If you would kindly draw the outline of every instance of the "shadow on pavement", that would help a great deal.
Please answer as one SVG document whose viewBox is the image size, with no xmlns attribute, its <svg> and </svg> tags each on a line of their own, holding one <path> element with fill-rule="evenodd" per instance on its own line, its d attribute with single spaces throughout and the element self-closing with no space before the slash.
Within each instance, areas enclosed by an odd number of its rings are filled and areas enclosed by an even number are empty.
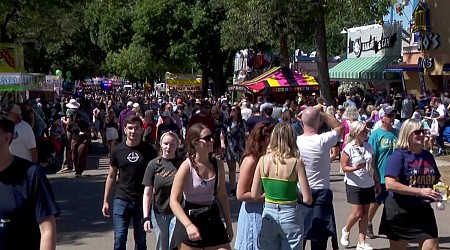
<svg viewBox="0 0 450 250">
<path fill-rule="evenodd" d="M 82 173 L 85 175 L 80 178 L 75 178 L 74 173 L 59 175 L 49 175 L 49 179 L 53 187 L 56 200 L 61 209 L 61 214 L 57 219 L 57 245 L 80 245 L 84 244 L 81 240 L 88 238 L 94 238 L 104 234 L 113 230 L 112 220 L 108 218 L 104 218 L 101 212 L 103 201 L 104 186 L 106 178 L 106 172 L 102 174 L 89 175 L 89 171 Z M 98 141 L 93 141 L 87 159 L 86 170 L 98 169 L 101 166 L 100 161 L 106 161 L 107 149 L 101 145 Z"/>
<path fill-rule="evenodd" d="M 81 239 L 98 237 L 99 235 L 112 230 L 112 220 L 102 217 L 101 210 L 103 199 L 103 194 L 106 175 L 99 175 L 95 176 L 89 176 L 80 178 L 70 177 L 61 177 L 51 178 L 51 183 L 54 189 L 56 199 L 61 209 L 61 214 L 57 219 L 57 225 L 58 235 L 57 239 L 58 245 L 65 244 L 77 245 L 82 243 L 76 241 Z"/>
</svg>

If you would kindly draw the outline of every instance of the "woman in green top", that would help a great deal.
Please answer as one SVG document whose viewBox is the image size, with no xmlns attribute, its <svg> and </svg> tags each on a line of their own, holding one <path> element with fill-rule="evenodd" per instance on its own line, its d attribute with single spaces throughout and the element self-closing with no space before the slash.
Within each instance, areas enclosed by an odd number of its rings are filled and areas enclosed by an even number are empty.
<svg viewBox="0 0 450 250">
<path fill-rule="evenodd" d="M 300 157 L 296 141 L 297 136 L 294 128 L 292 124 L 287 122 L 281 122 L 275 126 L 270 139 L 267 154 L 261 157 L 258 162 L 255 173 L 251 190 L 251 196 L 255 199 L 261 196 L 265 191 L 265 203 L 262 218 L 262 224 L 259 237 L 260 249 L 302 249 L 303 245 L 303 240 L 301 226 L 303 222 L 299 215 L 298 202 L 308 204 L 312 204 L 312 198 L 303 163 Z M 298 192 L 297 183 L 300 183 L 300 195 Z"/>
</svg>

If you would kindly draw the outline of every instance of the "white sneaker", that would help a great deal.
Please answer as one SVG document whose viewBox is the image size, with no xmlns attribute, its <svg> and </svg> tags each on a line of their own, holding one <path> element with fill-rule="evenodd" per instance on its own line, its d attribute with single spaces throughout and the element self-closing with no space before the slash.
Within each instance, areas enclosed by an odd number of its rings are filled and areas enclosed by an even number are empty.
<svg viewBox="0 0 450 250">
<path fill-rule="evenodd" d="M 340 241 L 343 246 L 349 246 L 350 242 L 349 243 L 349 238 L 350 232 L 347 232 L 346 227 L 343 227 L 341 233 L 342 231 L 342 235 Z"/>
<path fill-rule="evenodd" d="M 364 242 L 360 243 L 358 242 L 356 249 L 357 250 L 373 250 L 373 249 L 368 243 Z"/>
</svg>

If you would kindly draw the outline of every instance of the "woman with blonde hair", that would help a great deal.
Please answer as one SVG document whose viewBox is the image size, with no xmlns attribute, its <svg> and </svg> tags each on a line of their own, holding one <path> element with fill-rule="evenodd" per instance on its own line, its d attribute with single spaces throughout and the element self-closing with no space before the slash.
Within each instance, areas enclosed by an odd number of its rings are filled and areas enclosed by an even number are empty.
<svg viewBox="0 0 450 250">
<path fill-rule="evenodd" d="M 292 124 L 285 122 L 281 122 L 275 126 L 270 138 L 267 154 L 262 156 L 259 160 L 256 168 L 251 190 L 251 195 L 252 199 L 259 199 L 265 192 L 265 203 L 262 216 L 262 223 L 259 240 L 260 249 L 303 249 L 302 224 L 303 220 L 297 217 L 300 213 L 298 201 L 307 204 L 312 204 L 311 191 L 309 187 L 303 162 L 300 157 L 298 148 L 296 142 L 296 133 Z M 298 192 L 297 182 L 300 184 L 300 192 Z"/>
<path fill-rule="evenodd" d="M 178 156 L 177 151 L 180 144 L 180 140 L 177 134 L 172 132 L 166 132 L 161 137 L 160 144 L 160 156 L 150 161 L 146 169 L 143 180 L 144 189 L 143 200 L 143 211 L 144 231 L 151 232 L 152 227 L 155 231 L 156 237 L 156 249 L 161 250 L 165 250 L 174 248 L 179 246 L 178 235 L 175 233 L 176 219 L 169 205 L 169 201 L 174 177 L 181 163 L 184 159 Z"/>
<path fill-rule="evenodd" d="M 348 135 L 348 143 L 344 148 L 341 157 L 341 167 L 345 175 L 344 180 L 346 188 L 347 198 L 347 202 L 351 204 L 351 213 L 347 220 L 345 227 L 342 230 L 341 244 L 346 247 L 349 246 L 349 238 L 351 229 L 358 221 L 359 231 L 359 237 L 356 249 L 361 250 L 369 250 L 373 249 L 370 245 L 365 242 L 368 223 L 368 215 L 370 204 L 375 202 L 375 186 L 379 191 L 379 179 L 372 167 L 372 156 L 373 150 L 371 145 L 367 143 L 368 135 L 368 129 L 364 121 L 355 121 L 350 126 L 350 132 Z"/>
<path fill-rule="evenodd" d="M 435 215 L 430 203 L 436 201 L 441 197 L 439 193 L 433 189 L 433 185 L 439 183 L 441 176 L 433 155 L 428 151 L 422 149 L 425 133 L 421 120 L 409 119 L 402 124 L 397 142 L 396 149 L 390 157 L 386 165 L 385 176 L 386 189 L 390 191 L 390 195 L 386 199 L 380 227 L 380 233 L 385 234 L 389 240 L 390 244 L 390 249 L 394 249 L 398 250 L 407 249 L 408 242 L 417 241 L 421 249 L 439 249 L 438 234 L 438 230 Z"/>
<path fill-rule="evenodd" d="M 354 106 L 350 105 L 345 110 L 342 116 L 342 122 L 344 126 L 343 139 L 342 149 L 344 148 L 347 142 L 346 140 L 347 134 L 348 134 L 350 130 L 350 126 L 353 122 L 358 120 L 359 114 L 359 113 L 358 109 Z"/>
<path fill-rule="evenodd" d="M 181 249 L 231 249 L 230 244 L 233 234 L 229 203 L 225 187 L 225 172 L 223 166 L 218 166 L 216 159 L 212 157 L 213 147 L 213 133 L 204 125 L 198 122 L 188 129 L 186 142 L 187 146 L 188 158 L 182 163 L 175 176 L 171 192 L 170 201 L 170 206 L 174 214 L 181 224 L 185 227 L 188 238 L 182 241 Z M 225 228 L 220 214 L 221 210 L 227 226 Z M 182 205 L 182 196 L 184 201 L 184 208 Z"/>
<path fill-rule="evenodd" d="M 339 141 L 336 145 L 331 148 L 330 157 L 330 161 L 332 162 L 339 157 L 340 142 Z M 336 109 L 333 107 L 335 106 L 329 106 L 325 109 L 325 113 L 332 116 L 332 117 L 336 117 Z"/>
</svg>

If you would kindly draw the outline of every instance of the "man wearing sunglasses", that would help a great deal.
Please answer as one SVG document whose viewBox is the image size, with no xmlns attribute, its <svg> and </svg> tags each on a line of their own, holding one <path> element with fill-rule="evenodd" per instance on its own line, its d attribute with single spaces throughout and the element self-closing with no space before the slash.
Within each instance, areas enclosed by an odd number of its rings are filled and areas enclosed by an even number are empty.
<svg viewBox="0 0 450 250">
<path fill-rule="evenodd" d="M 372 146 L 374 151 L 372 157 L 373 160 L 372 167 L 377 173 L 380 182 L 381 190 L 377 190 L 376 203 L 371 203 L 369 210 L 369 223 L 366 236 L 370 238 L 374 238 L 372 221 L 380 205 L 383 204 L 388 195 L 385 185 L 385 170 L 388 159 L 395 150 L 398 135 L 398 131 L 394 126 L 396 112 L 392 106 L 382 105 L 379 112 L 381 127 L 374 130 L 369 138 L 369 142 Z"/>
</svg>

